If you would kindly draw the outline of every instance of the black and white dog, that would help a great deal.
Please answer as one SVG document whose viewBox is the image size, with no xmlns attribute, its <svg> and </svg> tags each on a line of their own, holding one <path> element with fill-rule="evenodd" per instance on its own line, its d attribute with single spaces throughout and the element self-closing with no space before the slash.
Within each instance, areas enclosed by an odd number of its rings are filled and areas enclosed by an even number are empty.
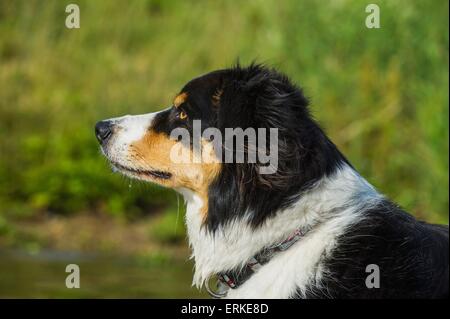
<svg viewBox="0 0 450 319">
<path fill-rule="evenodd" d="M 416 220 L 375 190 L 352 166 L 309 115 L 307 98 L 286 76 L 264 66 L 253 64 L 247 67 L 238 66 L 213 72 L 191 80 L 178 94 L 169 108 L 156 113 L 116 118 L 96 123 L 96 134 L 103 152 L 116 170 L 128 176 L 172 188 L 183 194 L 187 204 L 186 225 L 195 265 L 194 285 L 209 287 L 210 278 L 218 277 L 218 287 L 209 290 L 213 296 L 232 298 L 442 298 L 448 296 L 449 256 L 448 226 L 430 225 Z M 231 128 L 254 129 L 277 129 L 277 166 L 272 173 L 262 174 L 261 169 L 266 163 L 249 161 L 250 146 L 241 147 L 237 141 L 231 148 L 225 147 L 226 131 Z M 176 147 L 197 160 L 203 149 L 216 160 L 175 162 L 171 154 Z M 197 120 L 202 134 L 212 127 L 223 134 L 222 139 L 194 135 L 194 125 Z M 175 129 L 184 129 L 191 141 L 187 144 L 172 136 Z M 232 152 L 235 160 L 239 152 L 244 154 L 245 161 L 224 161 L 222 151 Z M 257 137 L 258 141 L 268 145 L 267 135 Z"/>
</svg>

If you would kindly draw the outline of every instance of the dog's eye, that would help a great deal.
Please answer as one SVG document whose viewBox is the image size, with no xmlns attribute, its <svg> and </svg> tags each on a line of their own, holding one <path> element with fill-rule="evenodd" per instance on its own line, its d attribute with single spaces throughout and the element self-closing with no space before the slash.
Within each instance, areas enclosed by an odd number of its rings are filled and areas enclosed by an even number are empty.
<svg viewBox="0 0 450 319">
<path fill-rule="evenodd" d="M 186 112 L 182 111 L 181 110 L 178 114 L 178 118 L 179 118 L 183 120 L 187 118 L 187 116 Z"/>
</svg>

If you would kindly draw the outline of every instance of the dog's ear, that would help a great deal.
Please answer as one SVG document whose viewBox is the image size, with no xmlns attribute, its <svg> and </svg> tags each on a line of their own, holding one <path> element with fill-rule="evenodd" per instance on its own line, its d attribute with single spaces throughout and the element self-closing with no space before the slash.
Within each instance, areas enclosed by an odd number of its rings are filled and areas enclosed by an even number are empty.
<svg viewBox="0 0 450 319">
<path fill-rule="evenodd" d="M 221 85 L 218 89 L 220 92 L 220 106 L 218 116 L 218 128 L 223 129 L 227 127 L 232 128 L 239 127 L 244 129 L 250 127 L 254 127 L 255 123 L 255 102 L 259 90 L 263 87 L 266 76 L 260 66 L 252 65 L 246 68 L 242 68 L 238 65 L 232 69 L 222 78 Z"/>
<path fill-rule="evenodd" d="M 265 129 L 265 151 L 274 151 L 270 144 L 275 142 L 277 147 L 276 154 L 270 154 L 269 158 L 276 155 L 275 170 L 263 173 L 262 169 L 266 167 L 268 163 L 262 163 L 257 155 L 256 162 L 250 162 L 248 154 L 249 148 L 244 146 L 245 163 L 231 162 L 224 161 L 220 175 L 210 188 L 209 201 L 208 226 L 214 229 L 222 222 L 235 218 L 247 212 L 251 212 L 250 221 L 252 225 L 258 226 L 269 216 L 274 213 L 283 205 L 297 194 L 303 179 L 301 171 L 308 171 L 301 165 L 306 165 L 302 157 L 302 145 L 299 136 L 300 127 L 307 128 L 309 124 L 302 121 L 307 113 L 307 102 L 300 90 L 291 84 L 288 79 L 276 72 L 260 66 L 253 65 L 247 68 L 236 67 L 229 72 L 222 83 L 219 106 L 217 110 L 217 126 L 223 134 L 222 154 L 231 151 L 236 155 L 236 142 L 231 150 L 227 146 L 225 130 L 240 128 L 244 130 L 250 128 L 255 130 L 257 139 L 256 146 L 258 150 L 262 144 L 258 129 Z M 271 142 L 270 129 L 277 131 L 276 140 Z"/>
<path fill-rule="evenodd" d="M 276 154 L 265 154 L 276 161 L 268 163 L 260 161 L 259 155 L 256 162 L 234 163 L 233 165 L 242 187 L 248 187 L 250 183 L 254 183 L 253 187 L 258 187 L 280 191 L 291 185 L 291 180 L 298 170 L 300 142 L 298 136 L 298 127 L 301 123 L 301 119 L 307 116 L 307 100 L 303 96 L 300 90 L 291 84 L 287 78 L 272 70 L 258 65 L 252 65 L 245 69 L 237 67 L 231 71 L 230 77 L 224 79 L 221 89 L 220 104 L 218 111 L 218 128 L 223 132 L 228 128 L 254 129 L 256 136 L 256 145 L 245 145 L 245 158 L 248 159 L 248 151 L 259 151 L 264 148 L 267 152 L 275 150 Z M 268 164 L 276 166 L 268 168 Z"/>
</svg>

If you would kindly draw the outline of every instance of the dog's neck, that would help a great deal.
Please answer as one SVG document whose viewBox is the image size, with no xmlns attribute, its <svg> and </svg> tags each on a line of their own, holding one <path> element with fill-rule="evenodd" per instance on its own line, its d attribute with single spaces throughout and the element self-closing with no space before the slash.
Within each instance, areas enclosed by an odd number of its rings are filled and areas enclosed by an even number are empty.
<svg viewBox="0 0 450 319">
<path fill-rule="evenodd" d="M 348 214 L 350 207 L 355 206 L 349 211 L 358 211 L 357 203 L 364 202 L 366 206 L 372 201 L 376 203 L 380 195 L 356 172 L 345 164 L 333 174 L 320 180 L 312 187 L 301 195 L 296 203 L 289 208 L 278 212 L 275 216 L 268 219 L 260 226 L 255 228 L 248 223 L 245 217 L 233 220 L 213 231 L 208 230 L 203 224 L 203 219 L 200 210 L 203 205 L 201 198 L 194 193 L 187 190 L 179 190 L 184 196 L 187 205 L 186 220 L 189 241 L 192 251 L 192 257 L 195 261 L 195 272 L 193 283 L 199 287 L 214 274 L 226 271 L 239 269 L 245 266 L 248 260 L 264 248 L 282 241 L 299 228 L 312 228 L 326 220 L 340 216 L 340 212 Z M 361 201 L 361 196 L 366 199 Z"/>
</svg>

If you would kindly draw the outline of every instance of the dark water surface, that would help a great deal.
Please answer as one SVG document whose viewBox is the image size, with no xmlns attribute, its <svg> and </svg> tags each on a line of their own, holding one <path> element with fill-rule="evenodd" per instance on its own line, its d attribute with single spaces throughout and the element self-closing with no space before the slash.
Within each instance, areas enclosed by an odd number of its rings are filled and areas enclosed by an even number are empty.
<svg viewBox="0 0 450 319">
<path fill-rule="evenodd" d="M 193 267 L 192 262 L 183 260 L 149 263 L 123 257 L 118 257 L 93 254 L 92 255 L 73 252 L 44 251 L 34 254 L 30 254 L 18 251 L 0 251 L 0 298 L 197 298 L 207 296 L 191 286 Z M 80 268 L 80 289 L 67 289 L 65 282 L 68 275 L 65 271 L 67 264 L 77 264 Z"/>
</svg>

